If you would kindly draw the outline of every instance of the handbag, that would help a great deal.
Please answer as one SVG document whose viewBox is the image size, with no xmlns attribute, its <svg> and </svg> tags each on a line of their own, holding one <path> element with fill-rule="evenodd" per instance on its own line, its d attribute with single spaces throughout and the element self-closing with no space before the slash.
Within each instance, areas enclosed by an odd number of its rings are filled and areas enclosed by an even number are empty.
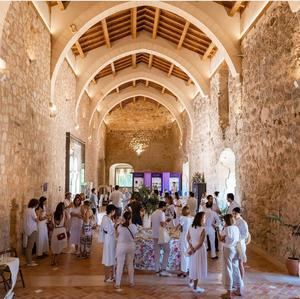
<svg viewBox="0 0 300 299">
<path fill-rule="evenodd" d="M 61 233 L 57 235 L 57 238 L 59 241 L 65 239 L 66 237 L 66 233 Z"/>
<path fill-rule="evenodd" d="M 169 242 L 170 241 L 170 237 L 168 232 L 166 228 L 160 226 L 159 231 L 159 235 L 158 244 L 164 244 Z"/>
</svg>

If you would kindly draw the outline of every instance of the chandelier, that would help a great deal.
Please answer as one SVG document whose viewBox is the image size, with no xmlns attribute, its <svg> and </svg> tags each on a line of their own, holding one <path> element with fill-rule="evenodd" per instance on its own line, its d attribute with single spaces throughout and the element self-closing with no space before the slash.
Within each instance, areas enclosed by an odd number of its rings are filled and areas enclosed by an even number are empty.
<svg viewBox="0 0 300 299">
<path fill-rule="evenodd" d="M 129 144 L 129 147 L 139 155 L 143 152 L 149 147 L 151 139 L 151 136 L 145 132 L 134 132 L 133 135 Z"/>
</svg>

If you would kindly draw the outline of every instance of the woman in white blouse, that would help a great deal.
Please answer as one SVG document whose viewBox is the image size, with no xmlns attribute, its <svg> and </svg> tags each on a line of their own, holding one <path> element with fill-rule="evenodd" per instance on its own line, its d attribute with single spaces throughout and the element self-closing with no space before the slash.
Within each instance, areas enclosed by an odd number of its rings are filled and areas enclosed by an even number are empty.
<svg viewBox="0 0 300 299">
<path fill-rule="evenodd" d="M 117 227 L 117 243 L 116 256 L 117 260 L 116 279 L 116 284 L 115 286 L 117 290 L 120 290 L 120 286 L 124 265 L 126 260 L 126 262 L 129 278 L 130 286 L 134 286 L 134 265 L 133 265 L 135 250 L 135 237 L 137 233 L 137 226 L 131 223 L 132 215 L 130 211 L 127 211 L 123 214 L 124 222 Z"/>
<path fill-rule="evenodd" d="M 220 233 L 217 228 L 218 237 L 219 241 L 223 242 L 223 280 L 222 278 L 225 289 L 228 291 L 223 297 L 227 299 L 231 299 L 233 295 L 234 296 L 241 296 L 241 288 L 243 284 L 239 267 L 239 259 L 237 250 L 237 246 L 240 239 L 240 233 L 238 227 L 234 225 L 235 221 L 231 214 L 224 215 L 225 227 Z"/>
</svg>

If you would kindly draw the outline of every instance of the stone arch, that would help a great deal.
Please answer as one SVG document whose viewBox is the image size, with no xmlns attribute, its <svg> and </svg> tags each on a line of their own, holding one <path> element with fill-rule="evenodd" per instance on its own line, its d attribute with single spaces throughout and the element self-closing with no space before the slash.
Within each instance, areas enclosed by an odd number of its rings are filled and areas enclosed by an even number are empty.
<svg viewBox="0 0 300 299">
<path fill-rule="evenodd" d="M 152 6 L 161 8 L 181 16 L 191 23 L 201 29 L 224 54 L 225 59 L 233 76 L 237 75 L 240 65 L 240 60 L 237 56 L 238 52 L 238 38 L 234 39 L 235 38 L 223 29 L 228 27 L 228 21 L 225 10 L 221 9 L 214 3 L 208 3 L 198 4 L 174 2 L 172 4 L 160 1 L 148 2 L 148 4 Z M 117 12 L 134 7 L 141 6 L 145 4 L 144 2 L 126 2 L 122 3 L 100 2 L 89 6 L 76 13 L 75 10 L 69 13 L 76 14 L 65 20 L 71 21 L 78 26 L 79 30 L 72 36 L 68 27 L 69 24 L 65 24 L 64 29 L 58 34 L 58 38 L 54 40 L 52 52 L 52 62 L 51 95 L 54 96 L 55 83 L 58 71 L 69 50 L 80 36 L 91 27 L 102 19 Z M 212 10 L 212 5 L 215 5 Z"/>
<path fill-rule="evenodd" d="M 142 96 L 147 97 L 159 103 L 169 110 L 169 111 L 174 117 L 178 125 L 180 133 L 181 139 L 182 141 L 183 126 L 179 111 L 174 108 L 174 106 L 170 105 L 170 100 L 175 100 L 170 96 L 163 95 L 153 88 L 140 88 L 138 87 L 134 89 L 128 88 L 123 90 L 116 96 L 115 94 L 107 96 L 104 104 L 103 102 L 102 109 L 98 112 L 100 113 L 99 120 L 99 124 L 97 130 L 99 132 L 102 122 L 103 124 L 104 119 L 107 114 L 111 109 L 127 99 L 137 96 Z"/>
<path fill-rule="evenodd" d="M 108 94 L 119 86 L 125 83 L 140 79 L 148 80 L 158 84 L 166 88 L 172 92 L 178 99 L 186 110 L 191 120 L 192 113 L 191 100 L 189 99 L 187 94 L 183 92 L 183 89 L 187 87 L 185 85 L 180 79 L 174 78 L 169 78 L 162 72 L 158 70 L 154 70 L 150 72 L 145 68 L 137 68 L 133 70 L 129 69 L 118 76 L 117 75 L 113 81 L 111 78 L 107 78 L 107 81 L 102 85 L 106 88 L 102 90 L 103 94 L 96 98 L 95 97 L 94 105 L 92 109 L 91 120 L 93 116 L 97 107 L 105 98 Z"/>
</svg>

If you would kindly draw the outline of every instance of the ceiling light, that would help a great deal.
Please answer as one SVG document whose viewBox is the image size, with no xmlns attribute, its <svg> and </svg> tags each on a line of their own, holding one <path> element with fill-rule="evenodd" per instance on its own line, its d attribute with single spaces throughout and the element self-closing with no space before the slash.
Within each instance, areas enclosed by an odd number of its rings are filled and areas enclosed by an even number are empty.
<svg viewBox="0 0 300 299">
<path fill-rule="evenodd" d="M 295 88 L 299 88 L 300 86 L 300 80 L 294 80 L 294 82 L 293 83 Z"/>
</svg>

